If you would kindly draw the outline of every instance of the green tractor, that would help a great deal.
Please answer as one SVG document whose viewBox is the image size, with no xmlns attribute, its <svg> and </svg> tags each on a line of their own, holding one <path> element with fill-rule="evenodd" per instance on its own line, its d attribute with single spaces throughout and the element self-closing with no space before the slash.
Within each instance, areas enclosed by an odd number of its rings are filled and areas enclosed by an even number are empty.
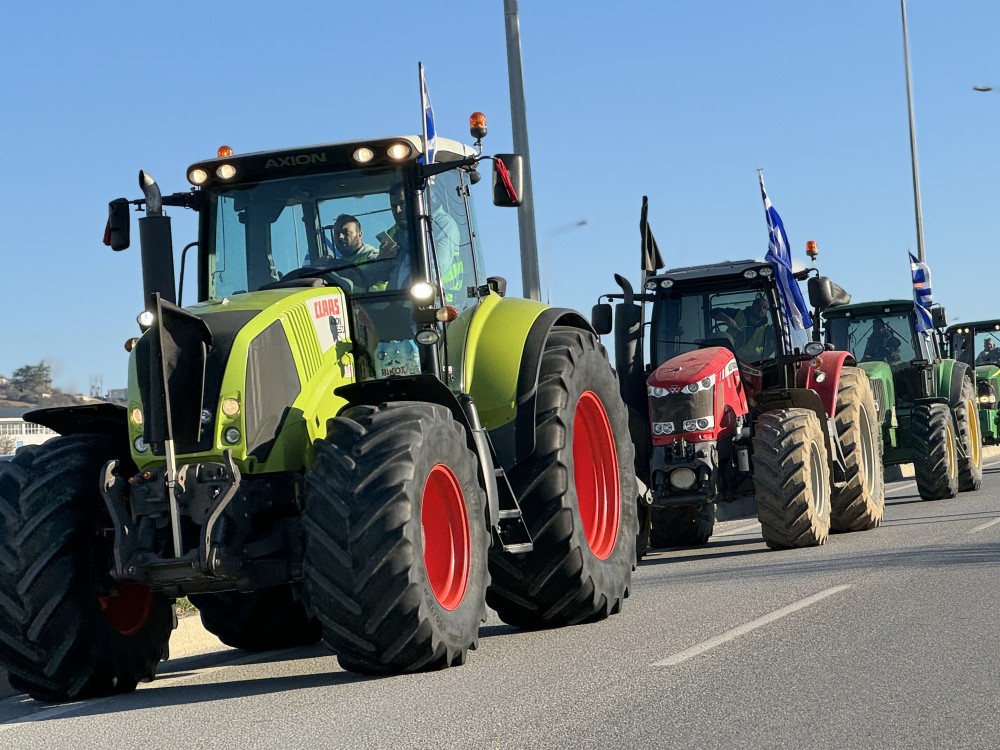
<svg viewBox="0 0 1000 750">
<path fill-rule="evenodd" d="M 227 148 L 187 169 L 190 190 L 164 196 L 151 176 L 140 172 L 141 199 L 111 201 L 105 242 L 117 251 L 128 247 L 131 207 L 145 212 L 139 223 L 145 303 L 138 337 L 129 340 L 128 407 L 106 404 L 32 411 L 25 418 L 61 434 L 0 466 L 0 657 L 13 685 L 41 700 L 70 700 L 130 691 L 153 676 L 168 652 L 176 598 L 190 596 L 208 630 L 236 648 L 262 650 L 325 641 L 347 670 L 386 675 L 460 665 L 474 647 L 489 604 L 510 625 L 539 628 L 597 621 L 621 610 L 636 561 L 637 497 L 626 413 L 608 357 L 588 321 L 576 312 L 503 296 L 505 281 L 485 275 L 470 193 L 482 159 L 493 160 L 493 203 L 518 206 L 522 171 L 517 155 L 483 156 L 484 117 L 473 122 L 474 147 L 438 137 L 435 157 L 425 159 L 427 138 L 404 136 L 237 155 Z M 196 213 L 198 236 L 182 252 L 178 287 L 167 206 Z M 186 254 L 195 249 L 197 300 L 182 306 Z"/>
<path fill-rule="evenodd" d="M 964 362 L 942 357 L 936 332 L 918 333 L 914 302 L 910 300 L 887 300 L 834 307 L 823 312 L 826 341 L 835 348 L 851 351 L 872 383 L 878 408 L 886 466 L 912 462 L 920 498 L 931 500 L 955 497 L 959 491 L 979 490 L 982 480 L 982 452 L 974 368 Z M 945 310 L 939 306 L 931 309 L 934 328 L 940 330 L 946 325 Z"/>
<path fill-rule="evenodd" d="M 983 443 L 993 445 L 1000 444 L 1000 319 L 958 324 L 948 327 L 945 333 L 945 343 L 949 356 L 975 369 L 979 421 Z"/>
</svg>

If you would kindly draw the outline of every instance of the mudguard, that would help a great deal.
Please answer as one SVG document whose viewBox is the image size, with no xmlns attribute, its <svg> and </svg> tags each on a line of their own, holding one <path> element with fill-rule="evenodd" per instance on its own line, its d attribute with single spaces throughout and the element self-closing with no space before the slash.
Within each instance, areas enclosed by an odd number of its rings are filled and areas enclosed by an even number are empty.
<svg viewBox="0 0 1000 750">
<path fill-rule="evenodd" d="M 967 364 L 951 359 L 944 359 L 938 365 L 938 389 L 937 396 L 946 399 L 949 405 L 953 408 L 960 403 L 963 381 L 968 378 L 974 386 L 974 375 Z"/>
<path fill-rule="evenodd" d="M 849 352 L 839 351 L 825 351 L 818 356 L 819 362 L 819 368 L 814 368 L 805 363 L 800 367 L 796 375 L 796 387 L 814 390 L 820 397 L 826 416 L 832 419 L 835 415 L 837 394 L 842 370 L 845 365 L 851 366 L 855 364 L 855 360 Z M 817 383 L 816 376 L 820 371 L 824 373 L 824 379 Z"/>
</svg>

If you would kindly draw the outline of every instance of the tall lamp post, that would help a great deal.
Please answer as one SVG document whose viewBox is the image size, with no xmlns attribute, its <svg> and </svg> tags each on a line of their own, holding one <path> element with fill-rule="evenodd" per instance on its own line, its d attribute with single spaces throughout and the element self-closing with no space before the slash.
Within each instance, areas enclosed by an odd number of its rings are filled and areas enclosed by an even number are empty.
<svg viewBox="0 0 1000 750">
<path fill-rule="evenodd" d="M 531 176 L 531 163 L 529 154 L 519 32 L 519 20 L 516 0 L 504 0 L 504 5 L 513 143 L 514 151 L 523 157 L 522 203 L 518 210 L 523 296 L 529 299 L 540 300 L 540 292 L 537 245 Z"/>
<path fill-rule="evenodd" d="M 918 260 L 925 263 L 925 256 L 923 236 L 922 215 L 917 158 L 916 135 L 915 130 L 908 43 L 905 0 L 901 0 L 901 8 L 907 96 L 908 108 L 911 158 L 917 238 Z"/>
</svg>

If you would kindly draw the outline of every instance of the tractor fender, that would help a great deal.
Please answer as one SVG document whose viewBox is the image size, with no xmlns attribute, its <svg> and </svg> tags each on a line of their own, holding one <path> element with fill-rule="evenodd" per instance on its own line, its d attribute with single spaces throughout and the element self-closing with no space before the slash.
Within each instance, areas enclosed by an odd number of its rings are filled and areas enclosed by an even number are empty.
<svg viewBox="0 0 1000 750">
<path fill-rule="evenodd" d="M 377 406 L 386 402 L 413 401 L 438 404 L 449 409 L 456 420 L 465 427 L 468 447 L 476 453 L 478 459 L 480 479 L 487 495 L 488 505 L 488 520 L 492 527 L 499 523 L 500 496 L 495 471 L 497 463 L 488 438 L 480 423 L 472 397 L 467 394 L 455 394 L 438 378 L 430 374 L 413 375 L 388 379 L 356 382 L 338 387 L 334 393 L 348 401 L 341 411 L 356 405 L 366 405 Z"/>
<path fill-rule="evenodd" d="M 125 406 L 108 403 L 100 403 L 37 409 L 26 412 L 23 416 L 24 421 L 47 427 L 64 436 L 78 434 L 97 434 L 108 435 L 116 439 L 120 439 L 128 452 L 127 410 Z"/>
<path fill-rule="evenodd" d="M 532 300 L 506 299 L 477 311 L 470 326 L 464 365 L 467 390 L 475 400 L 483 426 L 488 432 L 501 466 L 508 469 L 531 454 L 535 447 L 535 401 L 542 357 L 550 332 L 554 326 L 569 326 L 597 336 L 587 319 L 573 310 L 549 307 Z"/>
<path fill-rule="evenodd" d="M 837 396 L 843 366 L 852 366 L 856 364 L 854 358 L 849 352 L 841 351 L 826 351 L 818 355 L 819 367 L 815 368 L 805 363 L 799 368 L 796 374 L 796 386 L 814 391 L 819 395 L 825 415 L 831 418 L 835 417 Z M 824 373 L 824 377 L 821 382 L 817 382 L 816 376 L 820 371 Z"/>
<path fill-rule="evenodd" d="M 940 361 L 938 368 L 939 377 L 937 397 L 946 399 L 950 407 L 954 408 L 960 403 L 963 383 L 966 378 L 975 386 L 975 377 L 970 367 L 965 363 L 950 359 Z"/>
</svg>

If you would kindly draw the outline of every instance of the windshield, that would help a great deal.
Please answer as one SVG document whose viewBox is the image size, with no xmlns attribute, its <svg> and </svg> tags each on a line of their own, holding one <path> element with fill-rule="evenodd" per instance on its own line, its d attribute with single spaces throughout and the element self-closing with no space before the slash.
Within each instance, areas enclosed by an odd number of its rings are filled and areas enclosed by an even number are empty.
<svg viewBox="0 0 1000 750">
<path fill-rule="evenodd" d="M 891 365 L 906 364 L 918 357 L 915 343 L 911 331 L 911 317 L 908 311 L 899 311 L 853 317 L 838 317 L 829 319 L 827 330 L 828 341 L 837 349 L 850 351 L 858 361 L 885 361 Z"/>
<path fill-rule="evenodd" d="M 256 290 L 287 277 L 331 270 L 347 280 L 352 291 L 378 291 L 400 289 L 406 282 L 409 269 L 416 268 L 417 246 L 402 186 L 402 170 L 388 170 L 377 173 L 352 171 L 290 178 L 238 186 L 215 194 L 209 208 L 205 260 L 206 266 L 204 298 L 216 299 Z"/>
<path fill-rule="evenodd" d="M 682 353 L 713 345 L 731 347 L 740 359 L 751 363 L 775 357 L 775 341 L 774 306 L 768 288 L 696 291 L 673 290 L 664 292 L 658 297 L 655 310 L 653 349 L 655 367 Z"/>
<path fill-rule="evenodd" d="M 953 355 L 955 359 L 968 362 L 974 362 L 975 365 L 1000 364 L 1000 324 L 990 330 L 976 330 L 971 334 L 964 331 L 953 331 L 951 335 Z"/>
</svg>

